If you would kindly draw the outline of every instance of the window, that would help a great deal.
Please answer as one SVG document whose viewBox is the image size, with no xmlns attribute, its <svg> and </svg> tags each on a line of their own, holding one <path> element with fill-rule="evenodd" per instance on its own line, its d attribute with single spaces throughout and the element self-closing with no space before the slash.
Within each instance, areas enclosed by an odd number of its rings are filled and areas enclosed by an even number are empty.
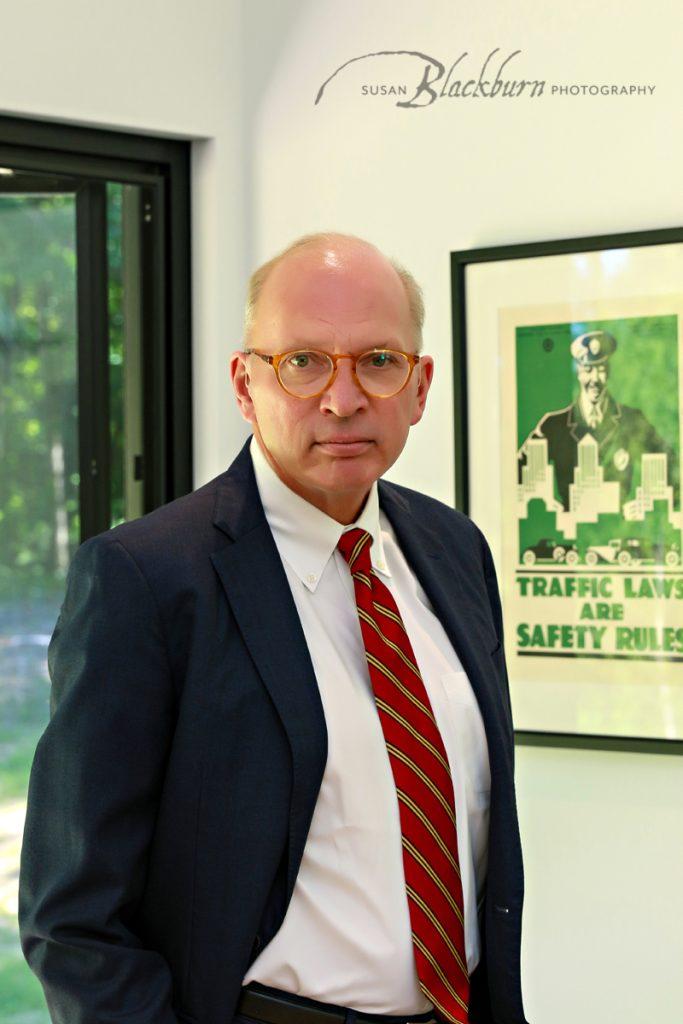
<svg viewBox="0 0 683 1024">
<path fill-rule="evenodd" d="M 191 489 L 189 226 L 189 143 L 0 118 L 0 845 L 0 982 L 4 1021 L 49 1021 L 40 986 L 24 962 L 18 943 L 16 882 L 28 777 L 35 745 L 49 718 L 49 683 L 45 654 L 63 595 L 66 573 L 75 548 L 88 537 L 140 515 Z"/>
</svg>

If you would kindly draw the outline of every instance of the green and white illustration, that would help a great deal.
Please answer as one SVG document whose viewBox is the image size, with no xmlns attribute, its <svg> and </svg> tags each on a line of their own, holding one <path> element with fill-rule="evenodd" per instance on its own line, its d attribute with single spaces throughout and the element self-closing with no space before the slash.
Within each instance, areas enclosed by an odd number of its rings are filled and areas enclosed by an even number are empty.
<svg viewBox="0 0 683 1024">
<path fill-rule="evenodd" d="M 683 519 L 681 514 L 678 370 L 678 317 L 673 315 L 516 327 L 518 464 L 517 513 L 521 565 L 551 566 L 674 567 L 681 564 Z"/>
<path fill-rule="evenodd" d="M 616 658 L 638 662 L 683 663 L 683 516 L 681 510 L 681 304 L 654 299 L 638 301 L 643 313 L 615 315 L 595 302 L 593 317 L 562 317 L 563 309 L 508 309 L 501 321 L 502 401 L 503 592 L 511 655 L 522 659 L 551 657 L 568 661 L 558 678 L 571 675 L 570 660 L 593 658 L 590 678 L 609 684 L 610 677 L 597 669 L 597 661 Z M 530 680 L 536 673 L 530 664 L 523 676 Z"/>
</svg>

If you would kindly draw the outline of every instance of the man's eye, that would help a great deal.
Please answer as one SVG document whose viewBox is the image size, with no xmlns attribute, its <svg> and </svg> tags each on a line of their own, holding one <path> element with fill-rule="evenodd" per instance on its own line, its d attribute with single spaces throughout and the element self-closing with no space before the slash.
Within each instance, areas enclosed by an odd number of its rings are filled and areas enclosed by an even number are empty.
<svg viewBox="0 0 683 1024">
<path fill-rule="evenodd" d="M 381 368 L 389 365 L 393 363 L 394 359 L 390 353 L 386 352 L 380 352 L 372 354 L 370 361 L 370 365 L 374 367 Z"/>
<path fill-rule="evenodd" d="M 305 368 L 308 364 L 309 360 L 309 356 L 305 353 L 301 353 L 292 357 L 290 360 L 290 364 L 297 368 Z"/>
</svg>

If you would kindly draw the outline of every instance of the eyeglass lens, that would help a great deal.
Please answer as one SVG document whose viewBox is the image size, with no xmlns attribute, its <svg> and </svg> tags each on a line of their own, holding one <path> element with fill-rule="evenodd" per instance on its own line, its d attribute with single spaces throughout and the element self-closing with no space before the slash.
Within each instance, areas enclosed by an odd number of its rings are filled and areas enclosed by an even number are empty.
<svg viewBox="0 0 683 1024">
<path fill-rule="evenodd" d="M 378 350 L 366 353 L 357 361 L 356 368 L 357 377 L 361 385 L 369 394 L 379 397 L 388 397 L 401 390 L 410 373 L 410 362 L 402 353 L 389 350 Z M 334 371 L 334 364 L 329 355 L 313 350 L 301 350 L 290 354 L 280 363 L 279 370 L 281 382 L 290 393 L 302 397 L 311 396 L 323 390 L 327 385 Z"/>
</svg>

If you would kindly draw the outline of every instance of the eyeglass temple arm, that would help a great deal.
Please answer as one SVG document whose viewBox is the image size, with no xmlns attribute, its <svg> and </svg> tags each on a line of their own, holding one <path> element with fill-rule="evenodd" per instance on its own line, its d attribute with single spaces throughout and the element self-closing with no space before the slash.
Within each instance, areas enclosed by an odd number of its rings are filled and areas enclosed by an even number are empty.
<svg viewBox="0 0 683 1024">
<path fill-rule="evenodd" d="M 254 354 L 268 364 L 273 365 L 277 357 L 257 352 L 258 351 L 251 349 L 244 349 L 244 354 Z"/>
</svg>

